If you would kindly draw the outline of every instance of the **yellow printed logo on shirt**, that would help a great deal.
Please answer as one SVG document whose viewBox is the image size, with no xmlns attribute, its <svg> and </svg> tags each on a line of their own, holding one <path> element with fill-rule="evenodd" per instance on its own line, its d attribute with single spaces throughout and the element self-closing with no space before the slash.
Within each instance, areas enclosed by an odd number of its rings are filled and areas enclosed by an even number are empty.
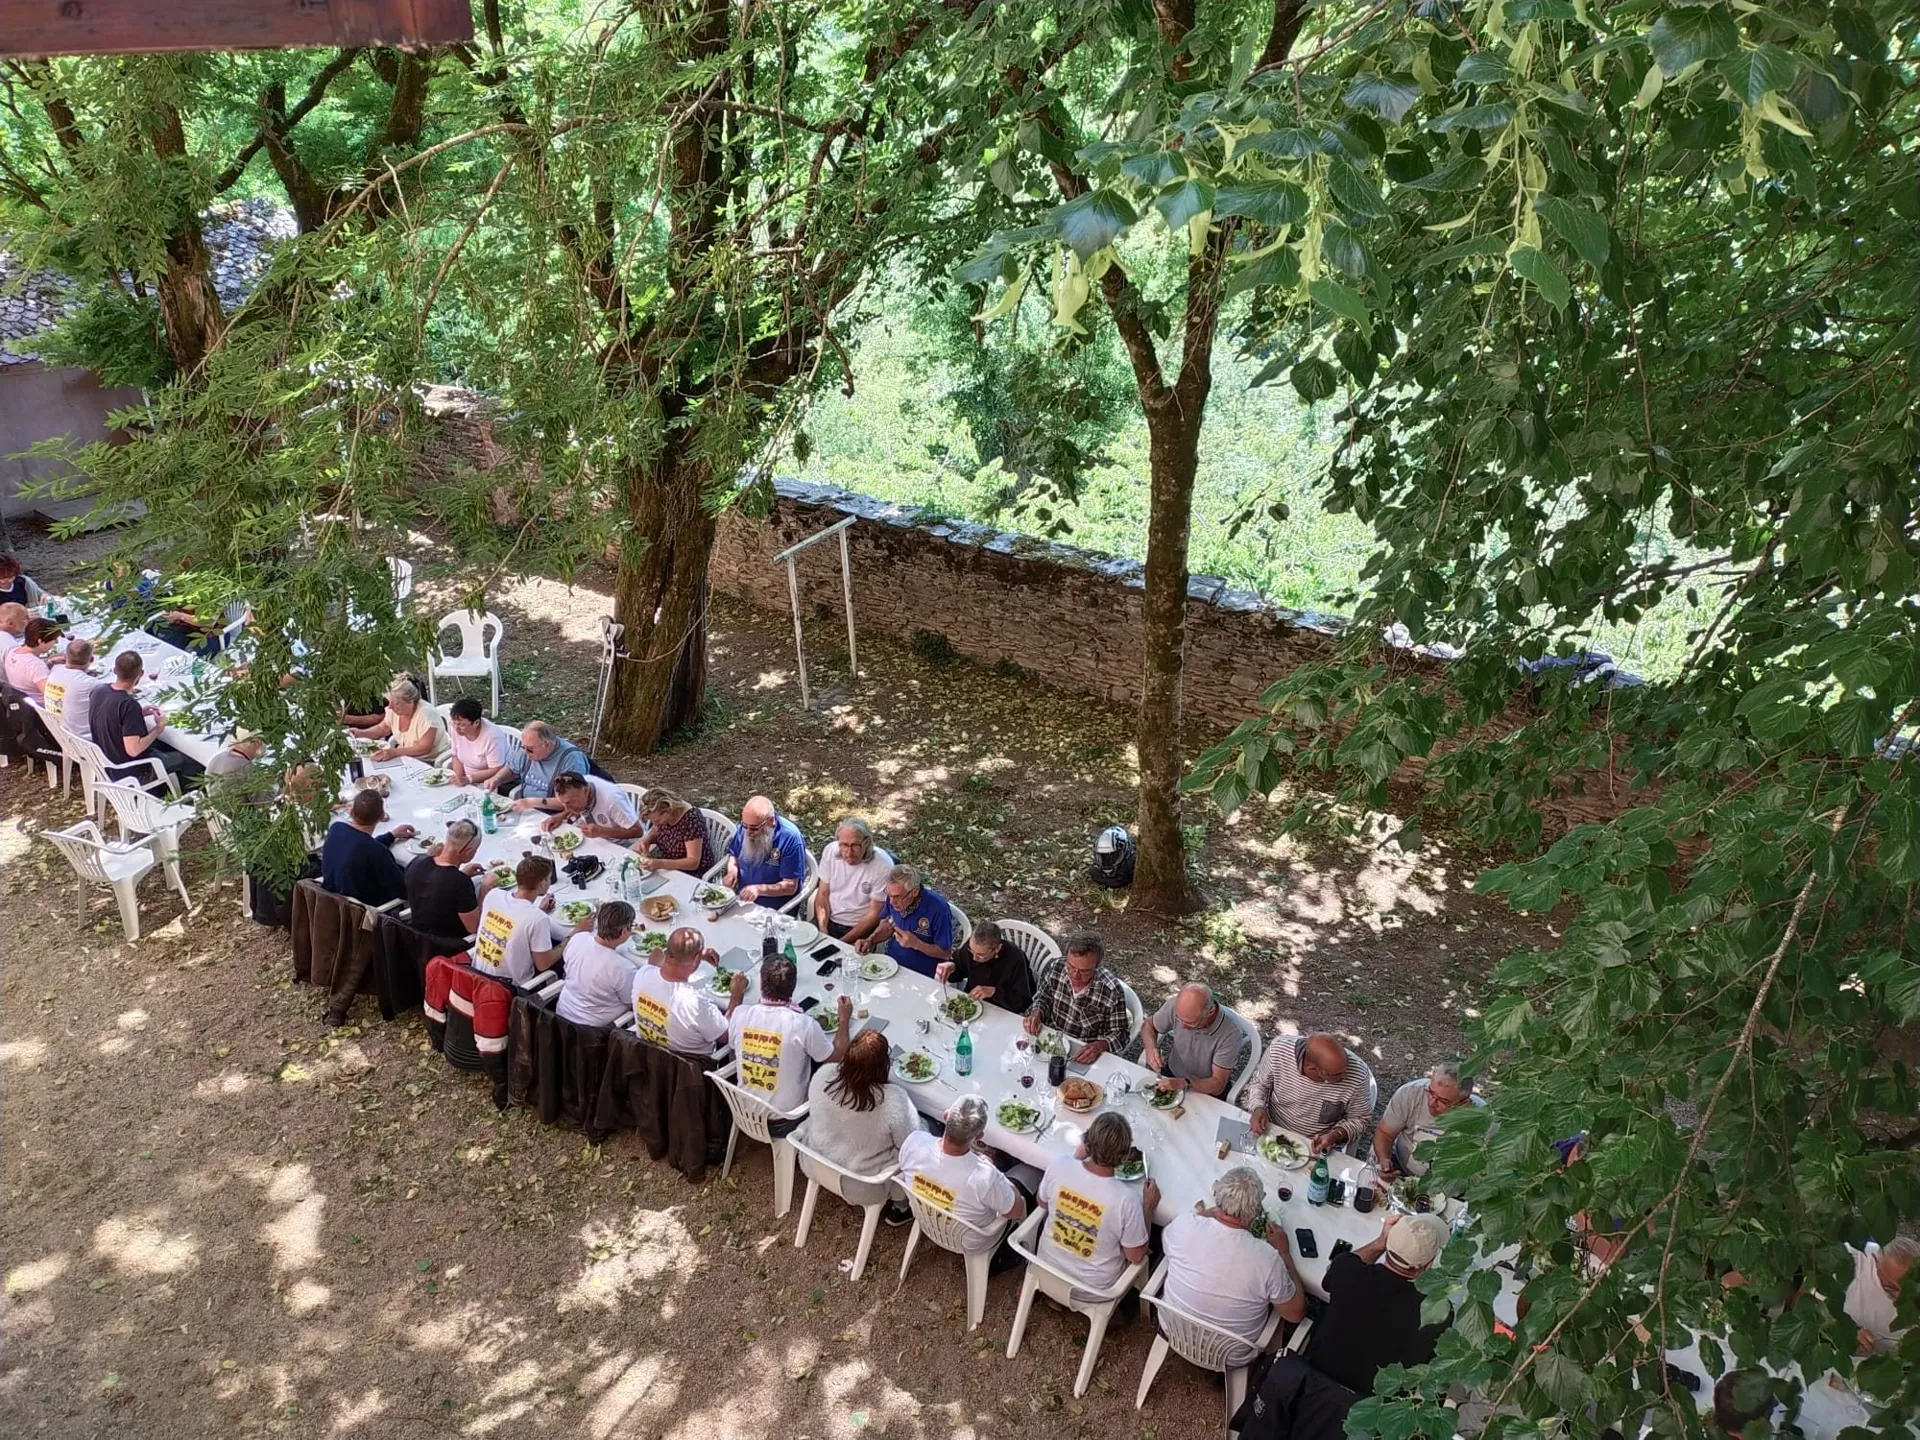
<svg viewBox="0 0 1920 1440">
<path fill-rule="evenodd" d="M 67 692 L 67 682 L 48 679 L 43 686 L 42 697 L 45 708 L 48 713 L 59 715 L 63 714 L 65 696 Z"/>
<path fill-rule="evenodd" d="M 1094 1255 L 1104 1211 L 1101 1205 L 1065 1187 L 1056 1192 L 1049 1231 L 1053 1243 L 1083 1260 L 1090 1261 Z"/>
<path fill-rule="evenodd" d="M 913 1193 L 927 1203 L 944 1212 L 952 1213 L 956 1195 L 950 1190 L 923 1174 L 914 1174 L 912 1181 Z"/>
<path fill-rule="evenodd" d="M 780 1032 L 746 1028 L 741 1035 L 740 1078 L 746 1088 L 767 1093 L 773 1092 L 777 1086 L 783 1038 Z"/>
<path fill-rule="evenodd" d="M 476 954 L 481 961 L 497 969 L 505 969 L 505 950 L 514 932 L 516 922 L 502 910 L 494 909 L 483 915 L 479 933 L 476 939 Z"/>
<path fill-rule="evenodd" d="M 667 1012 L 664 1004 L 650 996 L 642 994 L 634 998 L 639 1038 L 656 1045 L 663 1046 L 667 1044 Z"/>
</svg>

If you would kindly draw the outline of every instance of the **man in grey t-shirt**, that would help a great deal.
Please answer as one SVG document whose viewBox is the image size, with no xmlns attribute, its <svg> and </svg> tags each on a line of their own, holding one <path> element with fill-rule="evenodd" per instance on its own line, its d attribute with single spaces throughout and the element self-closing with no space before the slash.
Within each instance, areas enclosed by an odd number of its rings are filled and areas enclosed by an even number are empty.
<svg viewBox="0 0 1920 1440">
<path fill-rule="evenodd" d="M 1474 1093 L 1474 1077 L 1462 1074 L 1458 1065 L 1448 1060 L 1435 1064 L 1426 1078 L 1411 1081 L 1395 1090 L 1371 1139 L 1375 1163 L 1388 1179 L 1396 1174 L 1425 1175 L 1429 1165 L 1413 1157 L 1418 1145 L 1439 1135 L 1438 1119 L 1449 1111 L 1467 1104 L 1484 1104 Z"/>
<path fill-rule="evenodd" d="M 1142 1025 L 1143 1065 L 1164 1074 L 1160 1087 L 1223 1096 L 1232 1080 L 1244 1044 L 1242 1033 L 1214 998 L 1208 985 L 1195 983 L 1184 986 Z"/>
</svg>

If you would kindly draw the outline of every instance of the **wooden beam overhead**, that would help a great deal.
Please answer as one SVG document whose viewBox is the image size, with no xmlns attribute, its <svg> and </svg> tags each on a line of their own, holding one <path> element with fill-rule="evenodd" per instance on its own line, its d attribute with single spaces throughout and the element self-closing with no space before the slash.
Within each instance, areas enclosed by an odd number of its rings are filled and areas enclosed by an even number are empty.
<svg viewBox="0 0 1920 1440">
<path fill-rule="evenodd" d="M 35 56 L 385 45 L 411 47 L 471 40 L 474 32 L 470 0 L 0 0 L 0 56 Z"/>
</svg>

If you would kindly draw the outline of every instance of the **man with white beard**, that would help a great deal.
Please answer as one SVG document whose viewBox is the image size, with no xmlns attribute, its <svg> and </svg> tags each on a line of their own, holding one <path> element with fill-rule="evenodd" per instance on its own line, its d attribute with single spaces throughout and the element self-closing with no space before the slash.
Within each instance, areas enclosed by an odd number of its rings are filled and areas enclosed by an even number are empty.
<svg viewBox="0 0 1920 1440">
<path fill-rule="evenodd" d="M 744 805 L 740 825 L 729 844 L 723 884 L 736 892 L 742 901 L 777 908 L 799 892 L 806 872 L 808 846 L 804 836 L 791 821 L 779 815 L 770 798 L 755 795 Z"/>
</svg>

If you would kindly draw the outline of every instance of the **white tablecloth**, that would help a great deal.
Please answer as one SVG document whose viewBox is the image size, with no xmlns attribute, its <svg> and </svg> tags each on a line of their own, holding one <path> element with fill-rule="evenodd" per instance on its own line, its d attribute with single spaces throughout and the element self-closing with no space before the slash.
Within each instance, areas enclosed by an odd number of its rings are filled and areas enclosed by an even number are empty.
<svg viewBox="0 0 1920 1440">
<path fill-rule="evenodd" d="M 202 667 L 202 675 L 218 673 L 218 665 L 142 630 L 137 630 L 116 635 L 111 650 L 96 655 L 96 666 L 102 670 L 103 683 L 110 682 L 113 656 L 129 648 L 142 654 L 146 675 L 136 694 L 142 703 L 158 706 L 164 712 L 170 711 L 169 700 L 176 690 L 190 683 L 196 663 Z M 160 733 L 161 741 L 204 766 L 223 748 L 224 736 L 204 734 L 169 723 Z M 100 620 L 78 616 L 67 626 L 67 633 L 74 638 L 97 639 L 105 628 Z"/>
</svg>

